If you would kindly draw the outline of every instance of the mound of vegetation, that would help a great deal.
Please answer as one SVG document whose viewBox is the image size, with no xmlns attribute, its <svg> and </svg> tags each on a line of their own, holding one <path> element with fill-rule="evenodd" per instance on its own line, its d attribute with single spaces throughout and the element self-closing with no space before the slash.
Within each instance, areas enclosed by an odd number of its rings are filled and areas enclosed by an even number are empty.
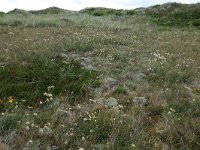
<svg viewBox="0 0 200 150">
<path fill-rule="evenodd" d="M 0 98 L 6 101 L 12 99 L 22 100 L 27 100 L 27 104 L 36 106 L 39 102 L 45 100 L 45 96 L 44 93 L 47 92 L 47 87 L 52 85 L 55 87 L 51 93 L 55 95 L 62 94 L 66 94 L 71 97 L 72 102 L 77 98 L 84 97 L 87 91 L 87 87 L 96 83 L 97 72 L 96 72 L 81 68 L 79 63 L 73 61 L 66 65 L 66 64 L 60 61 L 55 62 L 50 60 L 49 61 L 41 60 L 30 62 L 26 65 L 22 64 L 10 64 L 0 68 L 0 78 L 2 81 L 0 84 L 1 87 L 0 92 Z"/>
<path fill-rule="evenodd" d="M 6 14 L 16 14 L 25 15 L 29 15 L 30 13 L 28 11 L 21 9 L 15 9 L 10 11 Z"/>
<path fill-rule="evenodd" d="M 191 26 L 200 27 L 200 3 L 196 4 L 188 4 L 170 3 L 165 3 L 167 4 L 160 5 L 156 5 L 146 9 L 146 14 L 153 17 L 153 22 L 154 22 L 161 25 L 172 26 L 183 27 L 187 27 Z"/>
<path fill-rule="evenodd" d="M 87 8 L 80 11 L 80 12 L 95 16 L 105 16 L 112 15 L 116 16 L 129 15 L 133 15 L 137 12 L 133 10 L 126 10 L 118 9 L 120 10 L 107 8 L 97 7 L 99 8 Z"/>
<path fill-rule="evenodd" d="M 66 10 L 56 7 L 50 7 L 48 8 L 36 11 L 29 11 L 30 13 L 35 14 L 58 14 L 66 12 Z"/>
<path fill-rule="evenodd" d="M 0 16 L 2 16 L 6 13 L 0 11 Z"/>
</svg>

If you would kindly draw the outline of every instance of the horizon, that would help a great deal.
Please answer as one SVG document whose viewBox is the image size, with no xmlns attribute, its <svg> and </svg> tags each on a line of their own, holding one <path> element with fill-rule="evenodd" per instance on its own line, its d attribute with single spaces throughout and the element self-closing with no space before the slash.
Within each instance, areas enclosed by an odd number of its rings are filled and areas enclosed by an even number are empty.
<svg viewBox="0 0 200 150">
<path fill-rule="evenodd" d="M 67 2 L 64 0 L 56 0 L 58 1 L 52 0 L 31 0 L 27 1 L 23 0 L 2 0 L 0 7 L 0 11 L 5 12 L 5 13 L 15 9 L 21 9 L 29 11 L 32 10 L 38 10 L 45 9 L 51 7 L 57 7 L 63 9 L 75 11 L 78 11 L 85 8 L 92 7 L 100 7 L 118 9 L 133 9 L 143 7 L 147 7 L 159 4 L 162 4 L 171 2 L 175 2 L 183 4 L 192 4 L 199 3 L 200 1 L 198 0 L 153 0 L 149 1 L 143 0 L 134 0 L 136 1 L 128 0 L 121 0 L 117 1 L 111 0 L 95 0 L 97 1 L 91 0 L 68 0 Z"/>
</svg>

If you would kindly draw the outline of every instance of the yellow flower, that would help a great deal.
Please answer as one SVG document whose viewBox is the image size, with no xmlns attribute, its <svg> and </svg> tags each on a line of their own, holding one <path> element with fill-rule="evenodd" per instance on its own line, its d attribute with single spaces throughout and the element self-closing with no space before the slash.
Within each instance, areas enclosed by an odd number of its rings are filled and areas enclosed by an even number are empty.
<svg viewBox="0 0 200 150">
<path fill-rule="evenodd" d="M 14 100 L 13 99 L 9 99 L 8 101 L 9 103 L 13 103 Z"/>
<path fill-rule="evenodd" d="M 13 103 L 14 102 L 14 98 L 11 96 L 7 98 L 8 102 L 9 103 Z"/>
</svg>

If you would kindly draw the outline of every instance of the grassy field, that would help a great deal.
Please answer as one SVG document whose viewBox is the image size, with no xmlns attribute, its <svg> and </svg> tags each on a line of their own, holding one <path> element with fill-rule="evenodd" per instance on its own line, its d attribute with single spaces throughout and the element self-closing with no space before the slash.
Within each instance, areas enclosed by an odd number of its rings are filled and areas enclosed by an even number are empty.
<svg viewBox="0 0 200 150">
<path fill-rule="evenodd" d="M 200 8 L 199 4 L 189 5 L 183 5 L 175 3 L 162 4 L 143 9 L 127 10 L 118 10 L 102 8 L 89 8 L 76 12 L 64 10 L 54 7 L 39 11 L 27 11 L 16 9 L 7 13 L 0 13 L 0 135 L 0 149 L 31 150 L 39 149 L 44 150 L 49 149 L 96 150 L 130 150 L 153 149 L 194 150 L 200 147 L 200 40 Z"/>
</svg>

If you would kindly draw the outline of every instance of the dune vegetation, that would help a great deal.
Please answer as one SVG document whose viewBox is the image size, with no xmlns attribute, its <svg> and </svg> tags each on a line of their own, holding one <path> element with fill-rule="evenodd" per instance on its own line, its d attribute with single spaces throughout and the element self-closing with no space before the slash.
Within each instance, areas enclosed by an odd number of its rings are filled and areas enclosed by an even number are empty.
<svg viewBox="0 0 200 150">
<path fill-rule="evenodd" d="M 147 8 L 139 8 L 132 10 L 119 10 L 103 8 L 87 8 L 80 11 L 69 11 L 54 7 L 36 11 L 28 11 L 16 9 L 7 13 L 0 12 L 0 135 L 0 149 L 5 150 L 69 150 L 144 150 L 161 150 L 195 150 L 200 148 L 200 78 L 200 4 L 194 4 L 189 5 L 174 3 L 168 3 Z"/>
</svg>

